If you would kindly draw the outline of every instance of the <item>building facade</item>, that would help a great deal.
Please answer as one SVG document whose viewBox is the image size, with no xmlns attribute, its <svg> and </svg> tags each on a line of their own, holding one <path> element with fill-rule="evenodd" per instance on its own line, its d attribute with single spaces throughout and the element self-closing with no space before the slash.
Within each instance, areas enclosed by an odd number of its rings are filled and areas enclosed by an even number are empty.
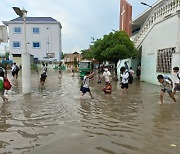
<svg viewBox="0 0 180 154">
<path fill-rule="evenodd" d="M 26 20 L 26 33 L 27 51 L 37 59 L 42 60 L 50 58 L 55 61 L 60 61 L 61 59 L 62 46 L 61 43 L 61 30 L 62 28 L 61 23 L 50 17 L 27 17 Z M 15 55 L 20 55 L 24 49 L 24 28 L 22 18 L 19 17 L 10 21 L 3 21 L 4 24 L 8 26 L 9 30 L 9 42 L 10 52 L 14 57 L 18 57 Z"/>
<path fill-rule="evenodd" d="M 162 74 L 173 78 L 173 74 L 172 67 L 176 66 L 180 67 L 180 0 L 158 0 L 154 5 L 132 21 L 132 30 L 133 34 L 132 39 L 136 47 L 141 54 L 141 80 L 152 83 L 157 84 L 157 78 L 156 78 L 158 74 Z"/>
<path fill-rule="evenodd" d="M 76 58 L 76 60 L 78 64 L 80 60 L 81 62 L 82 56 L 80 53 L 76 52 L 75 52 L 73 53 L 64 54 L 64 62 L 67 67 L 73 68 L 74 66 L 74 61 Z"/>
</svg>

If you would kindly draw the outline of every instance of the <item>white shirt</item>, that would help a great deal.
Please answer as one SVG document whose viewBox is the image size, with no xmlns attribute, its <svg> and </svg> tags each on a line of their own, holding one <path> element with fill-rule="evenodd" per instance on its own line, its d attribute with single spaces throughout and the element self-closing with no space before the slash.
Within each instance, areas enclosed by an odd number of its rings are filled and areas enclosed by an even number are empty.
<svg viewBox="0 0 180 154">
<path fill-rule="evenodd" d="M 87 78 L 86 74 L 83 79 L 83 87 L 88 88 L 89 88 L 89 78 Z"/>
<path fill-rule="evenodd" d="M 128 81 L 129 73 L 127 72 L 122 72 L 124 73 L 120 75 L 122 78 L 122 83 L 124 84 L 128 83 Z"/>
<path fill-rule="evenodd" d="M 132 76 L 134 73 L 134 72 L 131 68 L 129 72 L 131 73 Z"/>
<path fill-rule="evenodd" d="M 103 76 L 104 77 L 106 82 L 110 82 L 111 78 L 110 79 L 111 73 L 108 71 L 104 71 Z"/>
</svg>

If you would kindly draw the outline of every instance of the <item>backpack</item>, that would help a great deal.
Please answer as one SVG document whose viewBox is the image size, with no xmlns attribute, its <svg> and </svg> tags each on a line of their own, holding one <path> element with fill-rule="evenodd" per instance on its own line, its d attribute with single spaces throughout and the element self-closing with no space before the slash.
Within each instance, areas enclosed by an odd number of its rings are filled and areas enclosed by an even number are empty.
<svg viewBox="0 0 180 154">
<path fill-rule="evenodd" d="M 164 76 L 164 80 L 167 80 L 171 82 L 171 86 L 173 86 L 173 82 L 168 76 Z"/>
<path fill-rule="evenodd" d="M 179 75 L 180 73 L 177 73 L 177 77 L 180 81 L 180 76 Z"/>
<path fill-rule="evenodd" d="M 19 66 L 18 68 L 17 64 L 13 70 L 15 72 L 19 72 Z"/>
<path fill-rule="evenodd" d="M 0 91 L 3 90 L 4 86 L 3 87 L 3 82 L 4 81 L 0 80 Z"/>
<path fill-rule="evenodd" d="M 125 72 L 129 74 L 128 81 L 128 83 L 131 84 L 133 83 L 133 77 L 129 71 Z"/>
<path fill-rule="evenodd" d="M 6 90 L 12 89 L 11 88 L 12 86 L 10 82 L 6 76 L 4 79 L 4 81 L 3 85 Z"/>
</svg>

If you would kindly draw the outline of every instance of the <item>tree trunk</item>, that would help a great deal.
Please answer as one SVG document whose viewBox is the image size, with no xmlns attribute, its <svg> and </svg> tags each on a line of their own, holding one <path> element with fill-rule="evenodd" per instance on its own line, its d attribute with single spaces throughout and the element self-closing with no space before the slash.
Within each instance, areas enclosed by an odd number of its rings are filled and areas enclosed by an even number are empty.
<svg viewBox="0 0 180 154">
<path fill-rule="evenodd" d="M 115 80 L 118 81 L 117 70 L 117 63 L 119 62 L 115 62 Z"/>
<path fill-rule="evenodd" d="M 99 62 L 98 69 L 98 82 L 100 79 L 100 73 L 101 71 L 100 66 L 101 62 Z"/>
</svg>

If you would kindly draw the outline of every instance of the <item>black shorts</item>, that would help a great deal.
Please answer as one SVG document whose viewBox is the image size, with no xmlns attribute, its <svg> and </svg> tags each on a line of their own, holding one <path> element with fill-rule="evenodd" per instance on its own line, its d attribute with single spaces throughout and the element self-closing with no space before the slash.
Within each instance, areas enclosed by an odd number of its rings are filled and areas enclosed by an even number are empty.
<svg viewBox="0 0 180 154">
<path fill-rule="evenodd" d="M 124 88 L 128 89 L 128 83 L 122 83 L 121 88 L 124 89 Z"/>
<path fill-rule="evenodd" d="M 18 76 L 18 71 L 12 71 L 12 75 L 14 78 L 15 75 Z"/>
<path fill-rule="evenodd" d="M 83 88 L 81 89 L 82 93 L 90 92 L 90 88 L 81 87 Z"/>
</svg>

